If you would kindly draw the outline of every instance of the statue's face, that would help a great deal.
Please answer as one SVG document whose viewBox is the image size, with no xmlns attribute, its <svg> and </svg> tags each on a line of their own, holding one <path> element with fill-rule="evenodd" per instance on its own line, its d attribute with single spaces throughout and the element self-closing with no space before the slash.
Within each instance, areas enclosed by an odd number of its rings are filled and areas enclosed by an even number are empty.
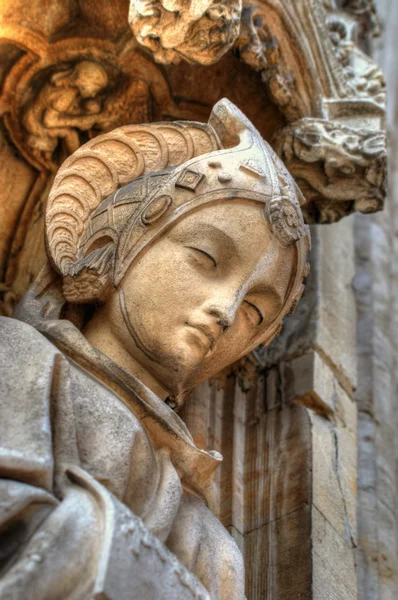
<svg viewBox="0 0 398 600">
<path fill-rule="evenodd" d="M 212 205 L 190 213 L 148 248 L 131 267 L 121 285 L 110 300 L 111 305 L 109 315 L 114 333 L 137 361 L 171 393 L 181 392 L 214 375 L 248 351 L 260 336 L 266 340 L 267 332 L 282 308 L 291 280 L 294 261 L 293 247 L 283 247 L 270 231 L 261 206 L 253 202 L 236 200 Z M 125 314 L 124 318 L 119 302 L 120 288 L 125 298 Z"/>
</svg>

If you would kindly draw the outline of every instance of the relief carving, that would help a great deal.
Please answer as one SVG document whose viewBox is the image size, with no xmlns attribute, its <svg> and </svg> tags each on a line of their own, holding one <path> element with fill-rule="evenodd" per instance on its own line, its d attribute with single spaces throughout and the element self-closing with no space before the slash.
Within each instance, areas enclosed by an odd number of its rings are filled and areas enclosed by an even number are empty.
<svg viewBox="0 0 398 600">
<path fill-rule="evenodd" d="M 308 118 L 292 124 L 277 134 L 275 138 L 275 148 L 298 183 L 308 203 L 303 208 L 308 222 L 316 222 L 327 223 L 336 221 L 344 215 L 354 211 L 365 212 L 373 212 L 381 209 L 386 192 L 386 134 L 380 131 L 358 130 L 325 120 Z"/>
<path fill-rule="evenodd" d="M 270 98 L 281 110 L 289 121 L 300 119 L 300 111 L 296 98 L 293 73 L 286 68 L 282 61 L 280 48 L 277 37 L 273 34 L 271 28 L 267 24 L 267 7 L 263 4 L 243 6 L 240 35 L 234 46 L 235 53 L 247 64 L 256 71 L 260 72 Z"/>
<path fill-rule="evenodd" d="M 81 146 L 80 132 L 86 132 L 89 137 L 96 131 L 106 130 L 116 125 L 128 116 L 130 122 L 144 122 L 149 120 L 150 106 L 150 92 L 144 80 L 133 79 L 128 86 L 124 86 L 116 92 L 109 88 L 109 78 L 105 68 L 94 61 L 82 60 L 69 67 L 53 72 L 49 82 L 44 84 L 36 96 L 22 108 L 22 124 L 28 134 L 25 141 L 36 160 L 46 168 L 56 168 L 59 161 L 53 154 L 58 150 L 64 156 L 69 156 Z"/>
<path fill-rule="evenodd" d="M 152 119 L 154 108 L 161 104 L 163 110 L 173 112 L 174 107 L 166 82 L 155 65 L 140 56 L 134 56 L 134 49 L 130 41 L 120 48 L 99 40 L 93 48 L 88 41 L 84 51 L 80 40 L 67 40 L 44 46 L 40 57 L 29 53 L 23 55 L 13 66 L 4 83 L 1 108 L 6 126 L 14 143 L 28 162 L 39 170 L 55 171 L 64 159 L 80 147 L 82 143 L 102 132 L 126 123 L 142 123 Z"/>
<path fill-rule="evenodd" d="M 355 20 L 349 18 L 343 13 L 333 13 L 327 20 L 327 26 L 336 57 L 342 66 L 344 75 L 351 95 L 358 99 L 369 99 L 382 109 L 385 109 L 386 97 L 386 88 L 384 76 L 380 68 L 366 55 L 355 45 L 354 40 L 356 33 L 357 24 Z"/>
<path fill-rule="evenodd" d="M 102 102 L 95 98 L 108 86 L 108 75 L 102 66 L 91 61 L 81 61 L 73 67 L 56 72 L 50 77 L 50 81 L 44 85 L 32 103 L 24 109 L 22 121 L 28 135 L 26 141 L 38 159 L 42 156 L 45 161 L 51 162 L 53 154 L 60 140 L 65 144 L 65 149 L 69 155 L 80 147 L 79 135 L 76 130 L 87 131 L 93 127 L 99 114 L 103 109 Z"/>
<path fill-rule="evenodd" d="M 156 61 L 160 63 L 178 63 L 182 59 L 194 63 L 209 65 L 218 61 L 231 47 L 239 35 L 240 19 L 242 5 L 240 0 L 224 0 L 220 2 L 213 0 L 204 0 L 184 2 L 180 0 L 155 0 L 131 0 L 130 4 L 129 21 L 136 39 L 143 45 L 150 49 Z"/>
<path fill-rule="evenodd" d="M 180 122 L 127 125 L 90 140 L 63 162 L 56 176 L 47 202 L 45 227 L 48 262 L 18 306 L 13 319 L 1 317 L 0 432 L 3 446 L 0 461 L 0 528 L 8 533 L 0 540 L 3 565 L 0 580 L 0 597 L 42 600 L 59 597 L 133 598 L 244 600 L 244 561 L 233 539 L 217 519 L 218 495 L 213 476 L 223 457 L 217 452 L 199 449 L 177 412 L 192 388 L 239 360 L 261 344 L 266 345 L 279 333 L 284 316 L 294 309 L 302 293 L 310 239 L 301 208 L 305 200 L 281 161 L 248 120 L 232 103 L 225 99 L 215 104 L 208 123 Z M 250 358 L 243 379 L 250 376 Z"/>
<path fill-rule="evenodd" d="M 233 46 L 233 51 L 242 61 L 261 74 L 269 98 L 279 109 L 289 124 L 277 134 L 278 148 L 283 150 L 282 158 L 287 161 L 307 198 L 306 214 L 311 221 L 329 222 L 340 218 L 354 210 L 371 212 L 382 208 L 386 191 L 385 137 L 383 133 L 386 95 L 384 76 L 378 66 L 358 46 L 358 31 L 366 21 L 376 35 L 374 4 L 369 0 L 349 1 L 337 4 L 334 0 L 303 0 L 286 4 L 281 0 L 264 0 L 260 2 L 244 0 L 240 17 L 240 33 Z M 316 159 L 306 150 L 294 151 L 294 167 L 288 155 L 292 137 L 301 141 L 304 135 L 307 143 L 311 136 L 316 139 Z M 197 40 L 190 36 L 190 56 L 186 60 L 208 64 L 203 59 L 201 47 Z M 167 46 L 169 55 L 163 54 L 162 62 L 170 62 L 173 58 L 173 41 L 175 34 L 170 28 Z M 155 33 L 153 39 L 148 37 L 148 46 L 158 61 L 158 37 Z M 346 184 L 352 175 L 349 196 L 346 199 Z M 332 138 L 345 140 L 340 150 Z M 338 164 L 332 175 L 330 164 L 334 161 Z M 133 1 L 131 10 L 134 16 L 137 3 Z M 374 165 L 382 170 L 376 177 Z M 141 42 L 140 35 L 133 27 L 133 32 Z M 307 118 L 317 119 L 309 124 Z M 198 51 L 195 59 L 195 43 Z M 231 44 L 225 44 L 225 52 Z M 285 143 L 281 139 L 287 135 Z"/>
</svg>

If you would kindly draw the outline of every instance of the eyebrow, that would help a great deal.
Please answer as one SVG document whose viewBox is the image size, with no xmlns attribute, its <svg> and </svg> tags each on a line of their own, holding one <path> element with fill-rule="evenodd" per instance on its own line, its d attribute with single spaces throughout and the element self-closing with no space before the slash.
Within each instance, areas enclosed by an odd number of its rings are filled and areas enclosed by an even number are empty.
<svg viewBox="0 0 398 600">
<path fill-rule="evenodd" d="M 234 241 L 230 235 L 215 225 L 208 223 L 200 223 L 200 229 L 195 229 L 191 234 L 196 237 L 198 241 L 203 240 L 203 233 L 207 234 L 216 233 L 221 240 L 222 248 L 230 252 L 237 254 L 237 250 L 236 245 Z"/>
</svg>

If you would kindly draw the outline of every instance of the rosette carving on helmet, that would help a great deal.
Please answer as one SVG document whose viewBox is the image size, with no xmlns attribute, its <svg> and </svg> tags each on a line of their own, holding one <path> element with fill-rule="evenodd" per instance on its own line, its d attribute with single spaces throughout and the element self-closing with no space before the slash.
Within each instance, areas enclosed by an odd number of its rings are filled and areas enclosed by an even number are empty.
<svg viewBox="0 0 398 600">
<path fill-rule="evenodd" d="M 296 203 L 292 202 L 289 188 L 286 186 L 282 191 L 281 196 L 276 197 L 271 200 L 267 208 L 267 215 L 273 232 L 283 245 L 288 245 L 304 236 L 305 232 L 305 227 L 304 222 L 300 208 Z"/>
</svg>

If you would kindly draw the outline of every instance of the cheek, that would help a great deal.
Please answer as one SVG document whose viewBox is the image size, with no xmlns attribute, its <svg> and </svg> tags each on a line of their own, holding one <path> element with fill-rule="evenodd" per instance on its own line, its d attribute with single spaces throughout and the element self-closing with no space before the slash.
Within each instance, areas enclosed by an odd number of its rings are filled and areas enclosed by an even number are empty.
<svg viewBox="0 0 398 600">
<path fill-rule="evenodd" d="M 239 356 L 249 347 L 253 338 L 253 329 L 242 314 L 239 314 L 231 328 L 220 337 L 213 353 L 205 360 L 204 367 L 212 376 L 225 367 L 236 361 Z"/>
<path fill-rule="evenodd" d="M 162 329 L 168 328 L 168 325 L 182 320 L 189 309 L 194 308 L 204 300 L 209 288 L 208 283 L 189 262 L 186 250 L 166 241 L 155 245 L 146 252 L 142 257 L 132 268 L 127 277 L 123 286 L 128 307 L 130 312 L 140 316 L 140 321 L 145 325 L 161 325 Z"/>
</svg>

